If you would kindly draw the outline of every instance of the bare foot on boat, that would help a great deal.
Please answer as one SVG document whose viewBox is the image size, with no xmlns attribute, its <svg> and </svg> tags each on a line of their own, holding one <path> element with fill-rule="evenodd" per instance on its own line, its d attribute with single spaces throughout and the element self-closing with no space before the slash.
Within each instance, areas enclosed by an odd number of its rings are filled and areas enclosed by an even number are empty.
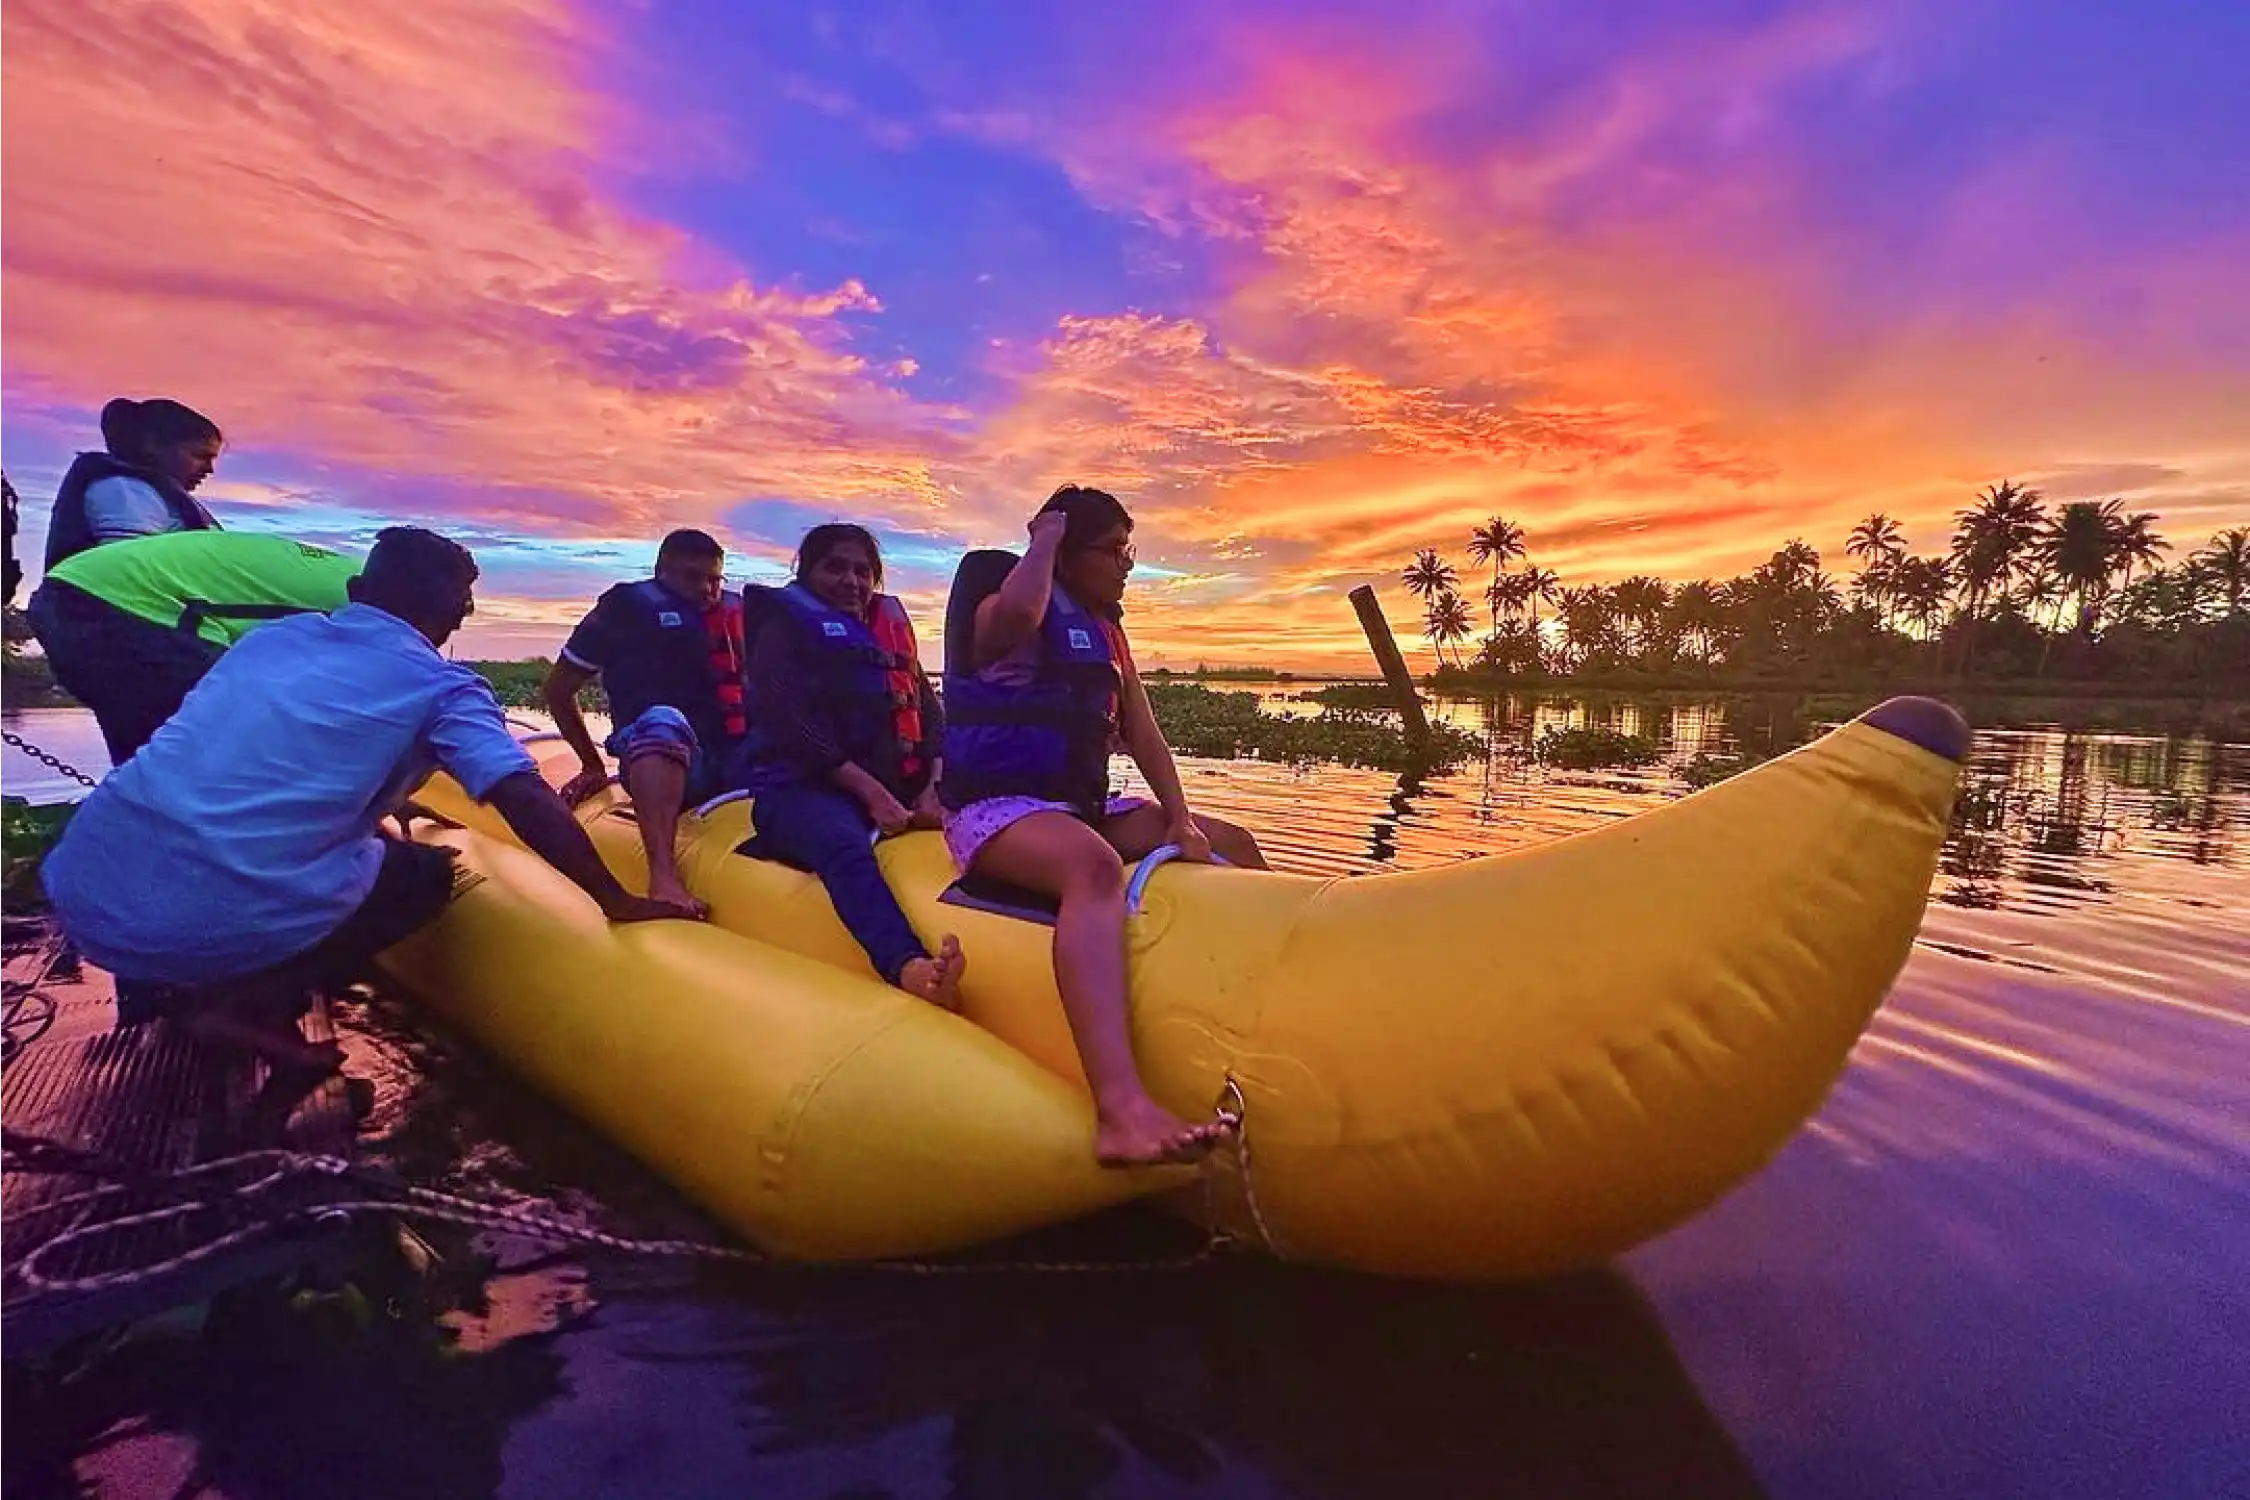
<svg viewBox="0 0 2250 1500">
<path fill-rule="evenodd" d="M 1208 1155 L 1226 1136 L 1233 1126 L 1223 1119 L 1192 1126 L 1144 1095 L 1132 1105 L 1098 1115 L 1095 1148 L 1098 1165 L 1107 1168 L 1194 1162 Z"/>
<path fill-rule="evenodd" d="M 692 913 L 698 921 L 709 916 L 708 906 L 690 892 L 676 874 L 666 876 L 652 877 L 649 884 L 648 896 L 652 900 L 670 903 Z"/>
<path fill-rule="evenodd" d="M 908 961 L 901 969 L 898 981 L 899 987 L 948 1011 L 958 1011 L 960 1004 L 959 986 L 965 971 L 965 959 L 956 936 L 948 934 L 942 941 L 939 953 L 935 958 L 917 957 Z"/>
</svg>

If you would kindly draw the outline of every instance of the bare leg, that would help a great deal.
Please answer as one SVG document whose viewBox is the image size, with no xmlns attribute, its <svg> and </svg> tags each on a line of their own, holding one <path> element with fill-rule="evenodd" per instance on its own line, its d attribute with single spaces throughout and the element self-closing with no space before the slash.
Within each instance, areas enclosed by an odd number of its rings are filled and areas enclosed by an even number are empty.
<svg viewBox="0 0 2250 1500">
<path fill-rule="evenodd" d="M 1191 1126 L 1160 1106 L 1145 1090 L 1132 1052 L 1126 994 L 1123 869 L 1116 853 L 1097 833 L 1066 813 L 1040 811 L 1008 827 L 983 846 L 974 863 L 979 872 L 1060 898 L 1053 953 L 1062 1002 L 1093 1092 L 1097 1113 L 1096 1158 L 1105 1167 L 1194 1160 L 1208 1153 L 1225 1132 L 1218 1123 Z"/>
<path fill-rule="evenodd" d="M 958 1010 L 960 1003 L 959 987 L 967 965 L 957 937 L 948 933 L 942 940 L 939 953 L 935 958 L 919 957 L 908 960 L 899 973 L 897 986 L 947 1010 Z"/>
<path fill-rule="evenodd" d="M 687 767 L 680 761 L 663 754 L 641 754 L 628 761 L 623 768 L 623 782 L 632 803 L 649 868 L 649 897 L 680 902 L 699 910 L 704 906 L 686 890 L 677 870 L 675 845 L 677 824 L 685 799 Z"/>
<path fill-rule="evenodd" d="M 1167 820 L 1163 810 L 1152 802 L 1104 821 L 1100 832 L 1126 861 L 1137 861 L 1165 842 Z M 1254 837 L 1240 826 L 1214 816 L 1198 813 L 1191 815 L 1209 839 L 1215 853 L 1235 867 L 1262 870 L 1270 868 Z"/>
</svg>

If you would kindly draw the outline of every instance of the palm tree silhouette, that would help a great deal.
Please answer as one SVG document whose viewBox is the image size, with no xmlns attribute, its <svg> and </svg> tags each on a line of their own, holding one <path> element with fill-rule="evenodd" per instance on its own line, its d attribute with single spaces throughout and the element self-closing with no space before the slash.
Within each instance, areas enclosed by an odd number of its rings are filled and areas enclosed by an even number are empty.
<svg viewBox="0 0 2250 1500">
<path fill-rule="evenodd" d="M 1897 522 L 1886 514 L 1878 512 L 1870 515 L 1853 530 L 1845 545 L 1847 555 L 1861 559 L 1863 566 L 1857 584 L 1860 595 L 1877 608 L 1879 617 L 1887 627 L 1898 565 L 1908 555 L 1905 539 Z"/>
<path fill-rule="evenodd" d="M 1468 545 L 1468 554 L 1473 561 L 1492 563 L 1493 579 L 1486 598 L 1492 607 L 1491 620 L 1493 633 L 1497 634 L 1499 619 L 1499 602 L 1494 596 L 1502 573 L 1509 562 L 1526 556 L 1523 528 L 1497 515 L 1472 531 Z"/>
<path fill-rule="evenodd" d="M 1724 588 L 1707 580 L 1695 580 L 1684 584 L 1673 592 L 1669 608 L 1671 630 L 1697 661 L 1708 664 L 1718 656 L 1719 634 L 1727 612 Z"/>
<path fill-rule="evenodd" d="M 1792 538 L 1773 554 L 1766 566 L 1776 583 L 1785 589 L 1809 583 L 1819 576 L 1821 560 L 1819 551 L 1800 538 Z"/>
<path fill-rule="evenodd" d="M 1543 601 L 1551 605 L 1557 601 L 1561 584 L 1560 578 L 1553 570 L 1534 565 L 1526 568 L 1521 576 L 1527 579 L 1525 603 L 1529 612 L 1529 623 L 1536 634 L 1539 624 L 1538 602 Z"/>
<path fill-rule="evenodd" d="M 1410 593 L 1429 602 L 1453 588 L 1457 580 L 1455 570 L 1441 559 L 1435 549 L 1423 549 L 1417 553 L 1413 561 L 1403 572 L 1402 581 Z"/>
<path fill-rule="evenodd" d="M 2045 522 L 2031 550 L 2038 567 L 2051 575 L 2055 583 L 2078 600 L 2078 632 L 2090 636 L 2113 574 L 2121 567 L 2124 523 L 2118 500 L 2069 502 Z"/>
<path fill-rule="evenodd" d="M 1455 665 L 1459 665 L 1458 644 L 1469 636 L 1474 628 L 1467 604 L 1456 594 L 1447 588 L 1429 606 L 1425 627 L 1425 634 L 1437 648 L 1441 664 L 1444 660 L 1444 650 L 1449 645 L 1456 646 Z"/>
<path fill-rule="evenodd" d="M 2118 550 L 2123 569 L 2122 586 L 2130 587 L 2136 566 L 2156 567 L 2160 564 L 2160 553 L 2170 550 L 2170 544 L 2155 532 L 2154 525 L 2159 518 L 2153 511 L 2129 514 L 2123 518 L 2118 535 Z"/>
<path fill-rule="evenodd" d="M 2044 513 L 2040 493 L 2005 479 L 1987 487 L 1974 506 L 1957 513 L 1958 526 L 1951 545 L 1952 573 L 1962 589 L 1960 618 L 1964 623 L 1961 669 L 1966 672 L 1974 653 L 1975 624 L 1995 590 L 2002 590 L 2020 568 L 2038 536 Z"/>
<path fill-rule="evenodd" d="M 1908 620 L 1920 626 L 1926 635 L 1935 633 L 1944 618 L 1953 589 L 1953 576 L 1945 559 L 1908 557 L 1902 560 L 1893 586 L 1900 608 Z"/>
<path fill-rule="evenodd" d="M 1745 575 L 1675 584 L 1639 575 L 1612 585 L 1562 589 L 1554 571 L 1530 563 L 1515 525 L 1498 516 L 1471 532 L 1471 554 L 1493 567 L 1482 593 L 1490 624 L 1475 660 L 1480 671 L 1515 672 L 1535 663 L 1558 673 L 1598 673 L 1629 665 L 1661 672 L 1692 664 L 1754 675 L 1814 668 L 1941 670 L 1963 678 L 1977 675 L 1989 644 L 2005 643 L 1989 673 L 2043 675 L 2056 644 L 2074 636 L 2086 644 L 2071 669 L 2105 678 L 2153 671 L 2167 678 L 2243 679 L 2245 657 L 2234 623 L 2250 605 L 2250 527 L 2235 527 L 2171 566 L 2155 512 L 2127 513 L 2119 499 L 2075 501 L 2050 508 L 2034 490 L 2006 479 L 1987 486 L 1962 510 L 1944 556 L 1915 556 L 1896 519 L 1877 511 L 1852 527 L 1844 549 L 1861 562 L 1848 610 L 1816 547 L 1794 537 Z M 1441 664 L 1468 664 L 1453 569 L 1435 549 L 1422 549 L 1404 571 L 1408 588 L 1424 600 Z M 1540 601 L 1555 605 L 1557 631 L 1544 631 Z"/>
<path fill-rule="evenodd" d="M 1630 631 L 1627 649 L 1637 655 L 1646 655 L 1651 641 L 1660 633 L 1664 612 L 1670 600 L 1670 590 L 1661 580 L 1645 575 L 1637 575 L 1623 580 L 1611 588 L 1609 595 L 1616 623 Z"/>
<path fill-rule="evenodd" d="M 1614 616 L 1609 592 L 1597 585 L 1563 589 L 1558 600 L 1558 609 L 1568 650 L 1575 666 L 1582 668 L 1597 657 L 1612 652 L 1615 640 Z"/>
<path fill-rule="evenodd" d="M 2237 527 L 2218 533 L 2207 547 L 2198 553 L 2195 560 L 2202 568 L 2223 600 L 2228 615 L 2243 612 L 2245 598 L 2250 596 L 2250 528 Z"/>
<path fill-rule="evenodd" d="M 1870 515 L 1855 528 L 1847 540 L 1845 548 L 1847 555 L 1871 562 L 1896 561 L 1906 555 L 1907 549 L 1902 531 L 1897 522 L 1886 514 L 1878 512 Z"/>
</svg>

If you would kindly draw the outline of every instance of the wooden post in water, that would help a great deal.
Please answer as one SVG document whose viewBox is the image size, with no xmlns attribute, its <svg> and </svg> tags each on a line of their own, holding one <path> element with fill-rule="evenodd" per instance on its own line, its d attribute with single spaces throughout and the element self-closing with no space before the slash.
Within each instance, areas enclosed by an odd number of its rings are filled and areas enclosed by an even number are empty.
<svg viewBox="0 0 2250 1500">
<path fill-rule="evenodd" d="M 1400 651 L 1372 586 L 1364 584 L 1351 590 L 1349 595 L 1374 655 L 1398 703 L 1409 745 L 1419 753 L 1429 748 L 1430 732 L 1416 686 Z"/>
</svg>

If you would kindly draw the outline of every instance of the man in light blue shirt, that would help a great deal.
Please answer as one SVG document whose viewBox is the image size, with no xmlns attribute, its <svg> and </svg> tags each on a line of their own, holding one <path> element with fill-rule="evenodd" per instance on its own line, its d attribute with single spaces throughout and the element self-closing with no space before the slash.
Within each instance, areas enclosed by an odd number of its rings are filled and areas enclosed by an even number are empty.
<svg viewBox="0 0 2250 1500">
<path fill-rule="evenodd" d="M 281 620 L 250 634 L 212 669 L 144 748 L 89 795 L 42 866 L 42 879 L 65 930 L 87 956 L 120 978 L 120 1020 L 137 1021 L 187 1000 L 189 1025 L 206 1036 L 248 1044 L 283 1067 L 320 1071 L 340 1064 L 340 1053 L 166 989 L 222 986 L 247 1003 L 295 999 L 305 987 L 348 981 L 376 954 L 439 915 L 451 896 L 451 851 L 385 837 L 378 825 L 436 767 L 450 772 L 470 796 L 494 806 L 523 842 L 587 891 L 614 921 L 701 915 L 688 907 L 629 895 L 607 871 L 584 831 L 510 734 L 489 684 L 437 651 L 471 611 L 476 566 L 465 548 L 425 530 L 398 527 L 382 531 L 342 610 Z"/>
</svg>

